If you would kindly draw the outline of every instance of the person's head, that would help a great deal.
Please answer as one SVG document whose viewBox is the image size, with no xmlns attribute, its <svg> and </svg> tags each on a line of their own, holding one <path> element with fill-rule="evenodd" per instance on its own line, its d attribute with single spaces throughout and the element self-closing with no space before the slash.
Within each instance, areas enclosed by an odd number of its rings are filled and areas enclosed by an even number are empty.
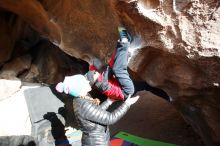
<svg viewBox="0 0 220 146">
<path fill-rule="evenodd" d="M 99 76 L 99 72 L 95 70 L 90 70 L 92 71 L 88 71 L 85 75 L 86 78 L 89 82 L 90 86 L 93 86 L 96 81 L 97 80 Z"/>
<path fill-rule="evenodd" d="M 91 91 L 91 87 L 88 80 L 87 81 L 86 77 L 80 74 L 76 74 L 78 75 L 68 76 L 66 76 L 63 82 L 58 83 L 56 86 L 56 90 L 61 93 L 63 92 L 72 96 L 77 97 L 82 96 L 86 96 L 89 91 Z"/>
</svg>

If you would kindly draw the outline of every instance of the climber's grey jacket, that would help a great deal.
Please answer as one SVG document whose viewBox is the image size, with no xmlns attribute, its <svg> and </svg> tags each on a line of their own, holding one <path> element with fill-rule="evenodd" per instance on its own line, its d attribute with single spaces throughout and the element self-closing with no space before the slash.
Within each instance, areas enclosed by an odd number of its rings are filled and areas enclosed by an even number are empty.
<svg viewBox="0 0 220 146">
<path fill-rule="evenodd" d="M 87 99 L 81 98 L 74 98 L 73 103 L 74 113 L 76 117 L 78 123 L 83 133 L 82 138 L 82 146 L 109 146 L 110 135 L 108 125 L 110 125 L 116 123 L 128 110 L 130 106 L 125 102 L 117 108 L 112 112 L 109 112 L 105 110 L 110 106 L 111 103 L 107 100 L 98 106 L 92 103 Z"/>
</svg>

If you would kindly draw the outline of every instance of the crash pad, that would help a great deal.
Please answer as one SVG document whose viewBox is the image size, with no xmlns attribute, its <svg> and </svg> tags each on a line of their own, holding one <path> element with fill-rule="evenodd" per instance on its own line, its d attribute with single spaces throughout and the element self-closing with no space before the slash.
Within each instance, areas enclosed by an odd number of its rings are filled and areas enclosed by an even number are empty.
<svg viewBox="0 0 220 146">
<path fill-rule="evenodd" d="M 111 145 L 109 146 L 179 146 L 175 144 L 172 144 L 168 143 L 155 140 L 148 139 L 133 135 L 126 132 L 121 132 L 117 133 L 111 141 Z"/>
</svg>

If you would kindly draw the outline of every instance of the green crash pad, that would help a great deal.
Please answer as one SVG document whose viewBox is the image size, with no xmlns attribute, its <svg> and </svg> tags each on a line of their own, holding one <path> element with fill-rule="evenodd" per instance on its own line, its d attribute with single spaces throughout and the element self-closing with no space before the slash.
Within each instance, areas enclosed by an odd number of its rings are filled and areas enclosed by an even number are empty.
<svg viewBox="0 0 220 146">
<path fill-rule="evenodd" d="M 139 146 L 177 146 L 179 145 L 171 144 L 167 143 L 154 140 L 144 138 L 140 137 L 124 132 L 120 132 L 113 137 L 118 138 L 119 138 L 124 140 L 135 144 Z"/>
</svg>

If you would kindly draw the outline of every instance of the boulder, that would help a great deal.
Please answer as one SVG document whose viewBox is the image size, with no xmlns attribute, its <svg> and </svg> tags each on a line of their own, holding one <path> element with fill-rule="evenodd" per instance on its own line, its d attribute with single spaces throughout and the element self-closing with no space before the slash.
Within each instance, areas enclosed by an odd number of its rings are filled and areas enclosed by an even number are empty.
<svg viewBox="0 0 220 146">
<path fill-rule="evenodd" d="M 20 90 L 21 85 L 21 81 L 17 79 L 12 80 L 0 79 L 0 86 L 1 90 L 0 95 L 0 100 L 3 100 L 9 97 L 15 93 L 16 92 Z"/>
<path fill-rule="evenodd" d="M 80 0 L 57 0 L 55 3 L 54 0 L 28 1 L 22 0 L 13 4 L 11 0 L 2 0 L 0 3 L 1 8 L 16 14 L 42 36 L 49 39 L 52 43 L 56 45 L 64 52 L 69 55 L 78 59 L 87 60 L 98 59 L 102 64 L 107 63 L 115 47 L 118 37 L 117 26 L 122 23 L 133 36 L 134 40 L 129 50 L 133 52 L 132 57 L 129 63 L 129 67 L 136 75 L 140 77 L 152 86 L 162 89 L 170 96 L 174 99 L 173 104 L 183 117 L 193 128 L 207 146 L 219 145 L 220 129 L 219 106 L 220 78 L 219 74 L 220 66 L 220 51 L 218 38 L 220 38 L 220 14 L 220 1 L 210 0 L 205 1 L 199 0 L 189 0 L 185 1 L 177 0 L 168 0 L 164 1 L 154 0 L 115 0 L 111 1 L 107 0 L 96 0 L 90 1 Z M 54 67 L 54 73 L 50 73 L 49 80 L 42 81 L 53 83 L 57 76 L 63 76 L 64 71 L 59 75 Z M 37 67 L 40 74 L 45 71 Z M 13 48 L 9 44 L 9 48 Z M 47 77 L 43 73 L 43 77 Z"/>
</svg>

